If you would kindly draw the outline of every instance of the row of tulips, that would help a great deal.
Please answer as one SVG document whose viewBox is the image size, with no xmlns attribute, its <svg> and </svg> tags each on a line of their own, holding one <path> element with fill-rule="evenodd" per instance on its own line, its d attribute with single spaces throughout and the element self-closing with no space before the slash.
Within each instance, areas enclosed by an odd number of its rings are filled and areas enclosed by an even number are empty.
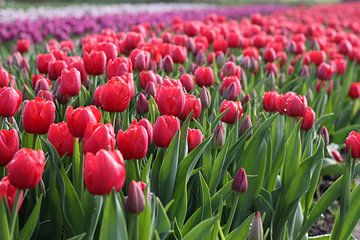
<svg viewBox="0 0 360 240">
<path fill-rule="evenodd" d="M 134 25 L 127 33 L 104 29 L 100 33 L 83 36 L 79 43 L 70 39 L 59 42 L 53 38 L 36 46 L 20 39 L 16 44 L 17 51 L 7 56 L 0 70 L 0 161 L 1 167 L 0 198 L 0 239 L 241 239 L 307 239 L 310 228 L 329 209 L 335 208 L 335 221 L 331 233 L 316 238 L 325 239 L 349 239 L 360 217 L 360 187 L 352 183 L 360 173 L 360 166 L 356 159 L 360 157 L 360 86 L 357 80 L 360 73 L 359 3 L 350 3 L 324 6 L 301 7 L 265 16 L 257 14 L 237 20 L 211 14 L 202 21 L 185 20 L 177 16 L 168 26 Z M 337 178 L 325 191 L 319 191 L 323 177 L 328 175 Z M 327 18 L 329 10 L 333 15 Z"/>
</svg>

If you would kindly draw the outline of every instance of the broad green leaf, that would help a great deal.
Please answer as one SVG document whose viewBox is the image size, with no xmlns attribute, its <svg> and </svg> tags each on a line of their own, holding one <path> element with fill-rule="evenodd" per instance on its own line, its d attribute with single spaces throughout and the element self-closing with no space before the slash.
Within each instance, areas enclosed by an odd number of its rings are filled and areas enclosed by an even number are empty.
<svg viewBox="0 0 360 240">
<path fill-rule="evenodd" d="M 227 141 L 220 151 L 214 162 L 214 163 L 210 177 L 209 187 L 210 191 L 211 194 L 215 193 L 217 189 L 217 187 L 220 181 L 221 173 L 223 168 L 223 164 L 224 164 L 228 148 L 229 142 L 230 141 Z"/>
<path fill-rule="evenodd" d="M 185 121 L 182 124 L 180 132 L 180 138 L 179 155 L 179 162 L 180 162 L 184 159 L 188 152 L 188 144 L 187 140 L 188 134 L 188 130 L 190 122 L 191 117 L 192 115 L 192 111 L 187 117 Z"/>
<path fill-rule="evenodd" d="M 27 220 L 18 237 L 18 239 L 23 240 L 25 240 L 30 239 L 35 229 L 38 224 L 42 201 L 42 194 L 37 201 L 36 205 L 34 207 L 32 212 L 30 216 Z"/>
<path fill-rule="evenodd" d="M 211 233 L 212 229 L 217 218 L 216 216 L 211 218 L 210 218 L 201 222 L 197 225 L 189 232 L 183 237 L 183 240 L 195 240 L 193 239 L 200 240 L 207 240 L 208 238 L 209 233 Z"/>
<path fill-rule="evenodd" d="M 10 234 L 8 222 L 7 211 L 3 200 L 0 197 L 0 224 L 1 228 L 0 235 L 0 240 L 10 240 Z"/>
<path fill-rule="evenodd" d="M 201 174 L 200 172 L 199 174 L 201 186 L 202 198 L 201 197 L 202 215 L 202 219 L 206 219 L 211 217 L 212 215 L 212 211 L 210 194 L 210 190 L 205 180 Z"/>
<path fill-rule="evenodd" d="M 254 217 L 254 214 L 252 214 L 246 218 L 242 223 L 240 226 L 235 229 L 230 233 L 226 236 L 226 240 L 246 240 L 250 230 L 250 227 Z"/>
<path fill-rule="evenodd" d="M 162 239 L 166 238 L 171 228 L 171 224 L 169 219 L 163 206 L 161 202 L 158 198 L 156 198 L 157 206 L 157 226 L 156 228 L 159 235 Z"/>
</svg>

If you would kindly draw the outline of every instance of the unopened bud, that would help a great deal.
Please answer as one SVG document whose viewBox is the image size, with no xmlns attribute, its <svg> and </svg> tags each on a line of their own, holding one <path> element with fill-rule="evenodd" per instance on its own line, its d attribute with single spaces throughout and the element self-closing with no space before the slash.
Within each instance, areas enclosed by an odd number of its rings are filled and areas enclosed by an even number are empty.
<svg viewBox="0 0 360 240">
<path fill-rule="evenodd" d="M 200 66 L 205 65 L 206 61 L 206 57 L 204 52 L 203 51 L 199 51 L 196 55 L 195 59 L 195 63 Z"/>
<path fill-rule="evenodd" d="M 136 56 L 135 61 L 134 68 L 139 71 L 141 71 L 148 70 L 149 64 L 149 62 L 145 53 L 143 52 L 141 52 Z"/>
<path fill-rule="evenodd" d="M 248 181 L 246 173 L 244 168 L 240 168 L 242 169 L 239 169 L 235 176 L 233 180 L 232 187 L 232 189 L 234 192 L 243 193 L 247 192 L 248 188 Z"/>
<path fill-rule="evenodd" d="M 226 89 L 226 90 L 225 94 L 227 99 L 230 99 L 235 100 L 237 96 L 237 87 L 235 82 L 232 82 Z"/>
<path fill-rule="evenodd" d="M 330 139 L 328 131 L 326 127 L 324 126 L 323 125 L 320 131 L 320 135 L 321 134 L 324 140 L 325 145 L 328 145 L 330 143 Z"/>
<path fill-rule="evenodd" d="M 247 130 L 251 128 L 252 127 L 252 123 L 251 119 L 249 115 L 246 115 L 240 126 L 239 131 L 239 136 L 242 136 L 246 131 Z M 250 136 L 252 136 L 252 132 L 251 131 Z"/>
<path fill-rule="evenodd" d="M 154 82 L 148 82 L 145 88 L 145 93 L 147 97 L 153 96 L 154 97 L 155 97 L 156 91 L 156 86 Z"/>
<path fill-rule="evenodd" d="M 223 52 L 221 52 L 217 55 L 216 59 L 216 63 L 218 68 L 220 68 L 224 65 L 225 61 L 225 58 Z"/>
<path fill-rule="evenodd" d="M 210 107 L 211 103 L 211 98 L 209 90 L 204 86 L 203 86 L 200 92 L 199 96 L 201 103 L 202 108 L 206 109 Z"/>
<path fill-rule="evenodd" d="M 240 63 L 239 63 L 241 67 L 247 70 L 249 70 L 251 66 L 251 60 L 249 56 L 243 56 L 245 57 L 241 58 Z"/>
<path fill-rule="evenodd" d="M 243 107 L 250 99 L 250 94 L 246 94 L 241 100 L 241 103 Z"/>
<path fill-rule="evenodd" d="M 148 112 L 149 111 L 149 107 L 148 102 L 144 94 L 142 93 L 140 93 L 136 104 L 137 110 L 138 113 L 140 114 L 144 114 Z"/>
<path fill-rule="evenodd" d="M 256 213 L 253 220 L 250 231 L 248 238 L 248 240 L 263 240 L 264 238 L 263 233 L 263 229 L 261 216 L 260 212 L 256 212 Z"/>
<path fill-rule="evenodd" d="M 220 148 L 224 145 L 225 141 L 225 130 L 222 124 L 219 124 L 216 128 L 214 132 L 213 143 L 213 144 L 216 148 Z"/>
<path fill-rule="evenodd" d="M 174 65 L 173 60 L 170 55 L 166 55 L 163 62 L 163 69 L 166 73 L 170 73 L 173 72 L 174 68 Z"/>
<path fill-rule="evenodd" d="M 193 38 L 187 38 L 186 44 L 185 44 L 188 51 L 193 53 L 193 51 L 194 53 L 196 48 L 195 43 Z"/>
<path fill-rule="evenodd" d="M 129 187 L 128 191 L 128 195 L 126 199 L 125 206 L 126 211 L 133 213 L 141 213 L 145 208 L 145 204 L 144 189 L 142 189 L 143 182 L 139 182 L 131 181 Z M 145 187 L 146 189 L 146 184 Z"/>
<path fill-rule="evenodd" d="M 338 162 L 343 162 L 344 160 L 342 156 L 338 150 L 334 149 L 331 153 L 333 158 Z"/>
<path fill-rule="evenodd" d="M 306 65 L 304 65 L 301 70 L 300 72 L 300 76 L 302 77 L 306 77 L 310 76 L 310 71 L 308 66 Z"/>
</svg>

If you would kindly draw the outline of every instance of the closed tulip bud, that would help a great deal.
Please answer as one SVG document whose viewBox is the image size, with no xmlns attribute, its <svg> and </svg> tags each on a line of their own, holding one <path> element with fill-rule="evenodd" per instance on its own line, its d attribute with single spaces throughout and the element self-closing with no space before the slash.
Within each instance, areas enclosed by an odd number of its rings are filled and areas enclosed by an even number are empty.
<svg viewBox="0 0 360 240">
<path fill-rule="evenodd" d="M 55 80 L 59 77 L 60 77 L 62 70 L 67 68 L 67 65 L 65 61 L 61 60 L 54 60 L 56 61 L 49 62 L 48 67 L 48 75 L 49 79 L 54 80 Z"/>
<path fill-rule="evenodd" d="M 148 102 L 144 94 L 142 93 L 140 93 L 137 101 L 136 104 L 137 113 L 142 114 L 144 114 L 148 112 L 149 111 L 149 107 Z"/>
<path fill-rule="evenodd" d="M 360 158 L 360 133 L 355 131 L 351 131 L 346 139 L 345 143 L 346 147 L 346 151 L 347 150 L 351 149 L 351 156 L 354 158 Z"/>
<path fill-rule="evenodd" d="M 135 70 L 141 71 L 146 70 L 148 70 L 149 66 L 150 57 L 146 52 L 142 51 L 143 52 L 139 52 L 135 58 L 134 66 Z"/>
<path fill-rule="evenodd" d="M 252 127 L 252 123 L 251 119 L 249 115 L 247 115 L 242 122 L 239 129 L 239 136 L 242 136 L 246 131 Z M 250 136 L 252 136 L 252 132 L 251 131 Z"/>
<path fill-rule="evenodd" d="M 174 71 L 174 64 L 173 60 L 170 55 L 166 55 L 164 58 L 163 63 L 163 71 L 164 69 L 165 73 L 169 73 L 168 74 Z"/>
<path fill-rule="evenodd" d="M 192 151 L 195 148 L 199 145 L 200 145 L 203 139 L 203 136 L 201 130 L 195 129 L 193 129 L 189 128 L 188 131 L 187 142 L 188 140 L 188 152 Z"/>
<path fill-rule="evenodd" d="M 180 129 L 180 122 L 178 118 L 173 116 L 164 115 L 158 117 L 154 125 L 154 132 L 153 134 L 154 142 L 157 147 L 162 147 L 164 148 L 169 147 L 168 146 L 178 130 Z"/>
<path fill-rule="evenodd" d="M 234 100 L 241 94 L 242 90 L 239 78 L 235 76 L 230 76 L 224 78 L 221 84 L 221 86 L 219 90 L 221 95 L 222 95 L 228 99 L 233 100 Z"/>
<path fill-rule="evenodd" d="M 49 101 L 53 101 L 54 100 L 54 96 L 53 96 L 52 92 L 51 92 L 47 90 L 41 90 L 37 93 L 36 97 L 39 97 Z"/>
<path fill-rule="evenodd" d="M 7 87 L 9 85 L 10 81 L 10 75 L 5 68 L 1 67 L 0 68 L 0 88 L 5 87 Z"/>
<path fill-rule="evenodd" d="M 149 70 L 150 71 L 143 71 L 141 72 L 139 77 L 140 81 L 140 87 L 143 89 L 145 89 L 147 84 L 150 82 L 152 82 L 156 83 L 157 81 L 157 79 L 155 73 L 153 71 Z"/>
<path fill-rule="evenodd" d="M 84 134 L 87 126 L 90 125 L 95 124 L 100 122 L 102 116 L 101 112 L 94 106 L 92 105 L 90 106 L 81 106 L 75 109 L 74 110 L 72 106 L 69 106 L 66 110 L 66 120 L 70 133 L 75 137 L 83 138 Z"/>
<path fill-rule="evenodd" d="M 126 211 L 136 214 L 143 212 L 145 208 L 145 202 L 144 191 L 146 188 L 146 184 L 142 182 L 137 182 L 132 180 L 129 185 L 128 194 L 128 195 L 125 202 L 125 207 Z"/>
<path fill-rule="evenodd" d="M 240 119 L 242 115 L 243 111 L 242 106 L 240 101 L 231 101 L 223 100 L 220 107 L 220 113 L 221 113 L 227 110 L 227 111 L 223 117 L 222 116 L 221 121 L 226 123 L 233 124 L 236 120 L 236 118 Z"/>
<path fill-rule="evenodd" d="M 51 86 L 51 84 L 50 80 L 49 80 L 45 78 L 41 78 L 36 81 L 35 87 L 34 89 L 36 93 L 40 91 L 41 90 L 49 90 L 50 86 Z"/>
<path fill-rule="evenodd" d="M 148 137 L 146 129 L 142 126 L 133 124 L 128 129 L 124 131 L 120 130 L 118 133 L 117 140 L 118 147 L 121 152 L 126 160 L 136 159 L 140 159 L 145 157 L 147 153 L 148 147 Z"/>
<path fill-rule="evenodd" d="M 331 154 L 334 159 L 338 162 L 343 162 L 344 160 L 342 156 L 338 150 L 335 149 L 331 151 Z"/>
<path fill-rule="evenodd" d="M 70 70 L 65 69 L 62 71 L 60 79 L 60 88 L 61 94 L 69 96 L 76 96 L 80 93 L 81 87 L 81 77 L 80 73 L 77 69 L 73 68 L 69 69 Z"/>
<path fill-rule="evenodd" d="M 348 92 L 349 96 L 353 99 L 357 99 L 360 98 L 360 82 L 353 82 L 350 87 L 349 90 L 349 94 Z"/>
<path fill-rule="evenodd" d="M 208 87 L 212 85 L 214 81 L 214 74 L 212 68 L 208 67 L 198 67 L 195 72 L 195 80 L 197 84 L 201 87 L 203 86 Z"/>
<path fill-rule="evenodd" d="M 47 74 L 48 72 L 48 67 L 49 63 L 55 61 L 56 59 L 54 55 L 50 53 L 46 53 L 42 54 L 38 54 L 36 58 L 36 66 L 39 72 L 43 74 Z"/>
<path fill-rule="evenodd" d="M 183 110 L 180 115 L 179 118 L 184 121 L 191 112 L 192 112 L 192 119 L 196 119 L 200 117 L 201 111 L 201 103 L 200 99 L 190 94 L 185 94 L 185 104 Z"/>
<path fill-rule="evenodd" d="M 139 125 L 145 128 L 146 131 L 148 136 L 148 145 L 149 147 L 153 139 L 153 126 L 151 122 L 147 119 L 146 118 L 142 118 L 138 123 L 136 119 L 135 118 L 131 124 L 132 125 Z"/>
<path fill-rule="evenodd" d="M 60 78 L 56 80 L 54 84 L 53 90 L 55 98 L 56 98 L 59 103 L 64 104 L 68 103 L 70 99 L 69 96 L 64 95 L 61 93 L 60 84 Z"/>
<path fill-rule="evenodd" d="M 176 85 L 172 82 L 171 81 L 167 81 L 163 83 L 165 84 L 159 86 L 156 93 L 156 97 L 155 100 L 161 114 L 164 115 L 170 115 L 179 116 L 182 112 L 184 108 L 185 104 L 185 95 L 182 88 L 178 85 Z M 181 82 L 179 82 L 180 84 L 181 86 Z"/>
<path fill-rule="evenodd" d="M 28 77 L 30 70 L 30 66 L 28 60 L 26 58 L 22 58 L 20 64 L 19 68 L 20 66 L 20 68 L 26 75 Z"/>
<path fill-rule="evenodd" d="M 45 165 L 45 158 L 44 154 L 42 150 L 34 150 L 30 149 L 22 148 L 14 154 L 12 160 L 8 163 L 7 168 L 8 176 L 11 184 L 15 187 L 19 189 L 32 189 L 36 187 L 39 183 L 42 177 Z"/>
<path fill-rule="evenodd" d="M 181 74 L 180 80 L 182 84 L 186 90 L 188 92 L 192 91 L 194 88 L 194 81 L 193 77 L 189 74 L 183 74 L 182 76 Z"/>
<path fill-rule="evenodd" d="M 346 55 L 347 55 L 351 52 L 352 52 L 353 47 L 351 42 L 348 40 L 345 39 L 340 42 L 339 47 L 338 49 L 339 53 Z"/>
<path fill-rule="evenodd" d="M 0 182 L 0 200 L 2 200 L 6 199 L 6 200 L 11 211 L 15 203 L 16 195 L 16 188 L 12 185 L 11 184 L 9 179 L 6 175 L 6 177 L 2 178 Z M 18 204 L 17 211 L 19 211 L 21 207 L 23 200 L 23 192 L 21 192 Z"/>
<path fill-rule="evenodd" d="M 272 48 L 267 48 L 264 53 L 264 61 L 267 62 L 273 62 L 276 58 L 276 53 L 274 49 Z"/>
<path fill-rule="evenodd" d="M 193 38 L 187 38 L 186 43 L 187 44 L 185 44 L 188 51 L 194 53 L 196 48 L 195 43 Z"/>
<path fill-rule="evenodd" d="M 308 66 L 307 65 L 303 65 L 305 66 L 302 66 L 300 73 L 301 78 L 302 77 L 306 77 L 305 78 L 309 76 L 310 76 L 310 70 Z"/>
<path fill-rule="evenodd" d="M 248 238 L 248 240 L 262 240 L 264 239 L 263 230 L 262 221 L 260 212 L 256 212 L 256 213 L 253 220 L 250 231 Z"/>
<path fill-rule="evenodd" d="M 224 65 L 225 61 L 225 57 L 223 52 L 220 52 L 216 57 L 216 64 L 218 68 L 220 68 Z"/>
<path fill-rule="evenodd" d="M 206 57 L 204 52 L 203 51 L 199 51 L 196 55 L 195 59 L 195 63 L 199 66 L 205 65 L 206 61 Z"/>
<path fill-rule="evenodd" d="M 154 71 L 152 72 L 157 72 L 158 70 L 158 65 L 156 61 L 152 59 L 149 61 L 149 70 Z"/>
<path fill-rule="evenodd" d="M 78 57 L 69 58 L 71 57 L 66 58 L 67 63 L 68 65 L 68 69 L 74 68 L 78 70 L 80 72 L 81 80 L 82 84 L 86 86 L 87 88 L 89 83 L 87 71 L 86 73 L 83 60 L 81 57 L 77 56 Z"/>
<path fill-rule="evenodd" d="M 83 152 L 85 153 L 90 152 L 94 154 L 100 150 L 100 149 L 113 150 L 114 150 L 115 146 L 115 135 L 114 130 L 111 124 L 107 123 L 107 124 L 98 123 L 96 124 L 91 124 L 87 126 L 85 132 L 84 131 L 83 144 Z"/>
<path fill-rule="evenodd" d="M 31 41 L 28 39 L 19 39 L 17 42 L 17 51 L 20 51 L 18 52 L 23 53 L 28 52 L 31 44 Z"/>
<path fill-rule="evenodd" d="M 326 57 L 326 53 L 323 51 L 316 51 L 314 50 L 309 52 L 309 56 L 311 61 L 312 62 L 317 66 L 318 66 L 325 61 Z"/>
<path fill-rule="evenodd" d="M 301 128 L 306 131 L 311 129 L 314 126 L 316 117 L 315 118 L 315 113 L 312 108 L 308 107 L 306 110 L 304 116 L 303 114 L 303 119 L 302 123 Z"/>
<path fill-rule="evenodd" d="M 2 87 L 4 88 L 0 88 L 0 116 L 3 117 L 10 117 L 14 116 L 17 112 L 21 104 L 22 100 L 22 96 L 20 91 L 15 89 L 11 87 Z"/>
<path fill-rule="evenodd" d="M 152 82 L 150 82 L 146 85 L 145 89 L 145 93 L 147 97 L 151 96 L 155 97 L 156 93 L 156 83 Z"/>
<path fill-rule="evenodd" d="M 225 141 L 225 131 L 224 127 L 221 123 L 215 128 L 213 140 L 213 144 L 216 148 L 220 148 L 224 145 Z"/>
<path fill-rule="evenodd" d="M 99 98 L 102 109 L 109 112 L 121 112 L 125 111 L 128 107 L 130 103 L 131 97 L 131 92 L 128 83 L 123 80 L 123 78 L 119 77 L 114 77 L 104 85 L 101 90 Z"/>
<path fill-rule="evenodd" d="M 56 111 L 55 104 L 51 101 L 46 100 L 41 98 L 35 98 L 32 100 L 26 100 L 24 103 L 24 109 L 22 115 L 22 123 L 24 128 L 26 132 L 34 134 L 46 134 L 50 126 L 55 120 Z"/>
<path fill-rule="evenodd" d="M 117 192 L 121 191 L 125 181 L 126 175 L 125 164 L 123 158 L 119 150 L 111 151 L 107 151 L 102 149 L 95 154 L 91 153 L 90 152 L 86 154 L 84 162 L 84 182 L 87 189 L 91 194 L 98 195 L 106 195 L 110 193 L 113 189 Z"/>
<path fill-rule="evenodd" d="M 10 129 L 12 130 L 0 130 L 0 166 L 6 166 L 10 161 L 15 153 L 18 151 L 19 147 L 19 138 L 16 130 L 14 129 Z"/>
<path fill-rule="evenodd" d="M 242 105 L 245 105 L 248 101 L 249 103 L 250 98 L 251 100 L 250 94 L 246 94 L 241 100 Z"/>
<path fill-rule="evenodd" d="M 322 80 L 330 80 L 334 72 L 334 67 L 326 63 L 321 63 L 318 68 L 317 71 L 317 77 Z"/>
<path fill-rule="evenodd" d="M 195 63 L 191 63 L 189 67 L 189 71 L 190 73 L 195 74 L 196 70 L 198 69 L 198 65 Z"/>
<path fill-rule="evenodd" d="M 324 126 L 322 126 L 320 132 L 320 133 L 324 140 L 325 145 L 328 145 L 330 143 L 330 139 L 328 131 L 326 127 Z"/>
<path fill-rule="evenodd" d="M 242 169 L 239 169 L 234 178 L 232 184 L 232 189 L 234 192 L 243 193 L 247 192 L 248 188 L 248 181 L 246 173 L 244 168 L 240 168 Z"/>
<path fill-rule="evenodd" d="M 245 69 L 248 70 L 250 70 L 251 66 L 251 60 L 249 56 L 245 56 L 241 58 L 240 62 L 240 66 Z"/>
<path fill-rule="evenodd" d="M 49 142 L 53 145 L 60 157 L 61 156 L 65 156 L 63 155 L 72 156 L 73 152 L 74 140 L 74 138 L 71 134 L 68 128 L 68 126 L 66 122 L 62 122 L 54 124 L 56 123 L 51 124 L 48 133 L 48 138 Z"/>
<path fill-rule="evenodd" d="M 211 96 L 209 90 L 204 86 L 203 86 L 200 92 L 199 97 L 201 102 L 201 106 L 205 109 L 208 109 L 210 107 L 211 103 Z"/>
<path fill-rule="evenodd" d="M 106 54 L 102 51 L 91 51 L 91 53 L 89 53 L 85 51 L 83 57 L 84 65 L 86 72 L 90 75 L 95 75 L 95 76 L 103 74 L 105 71 L 107 59 L 106 58 Z"/>
</svg>

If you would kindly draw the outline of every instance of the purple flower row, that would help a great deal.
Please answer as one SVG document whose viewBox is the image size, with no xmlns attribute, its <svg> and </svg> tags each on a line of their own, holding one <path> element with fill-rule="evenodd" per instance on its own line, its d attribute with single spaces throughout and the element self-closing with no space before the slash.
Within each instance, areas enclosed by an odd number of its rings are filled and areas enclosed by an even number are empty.
<svg viewBox="0 0 360 240">
<path fill-rule="evenodd" d="M 19 38 L 30 38 L 33 42 L 38 43 L 49 37 L 54 37 L 61 40 L 91 32 L 99 32 L 101 29 L 108 28 L 120 31 L 124 31 L 131 26 L 144 22 L 152 24 L 159 24 L 157 23 L 169 24 L 176 15 L 186 20 L 200 20 L 212 13 L 225 16 L 229 18 L 236 19 L 255 13 L 260 13 L 264 14 L 287 9 L 289 7 L 285 5 L 273 4 L 271 5 L 255 5 L 239 6 L 217 7 L 211 7 L 202 9 L 174 11 L 171 12 L 141 13 L 125 15 L 121 14 L 110 14 L 98 16 L 86 15 L 79 17 L 39 18 L 35 20 L 18 20 L 6 23 L 0 23 L 0 41 L 5 42 L 15 40 Z"/>
</svg>

